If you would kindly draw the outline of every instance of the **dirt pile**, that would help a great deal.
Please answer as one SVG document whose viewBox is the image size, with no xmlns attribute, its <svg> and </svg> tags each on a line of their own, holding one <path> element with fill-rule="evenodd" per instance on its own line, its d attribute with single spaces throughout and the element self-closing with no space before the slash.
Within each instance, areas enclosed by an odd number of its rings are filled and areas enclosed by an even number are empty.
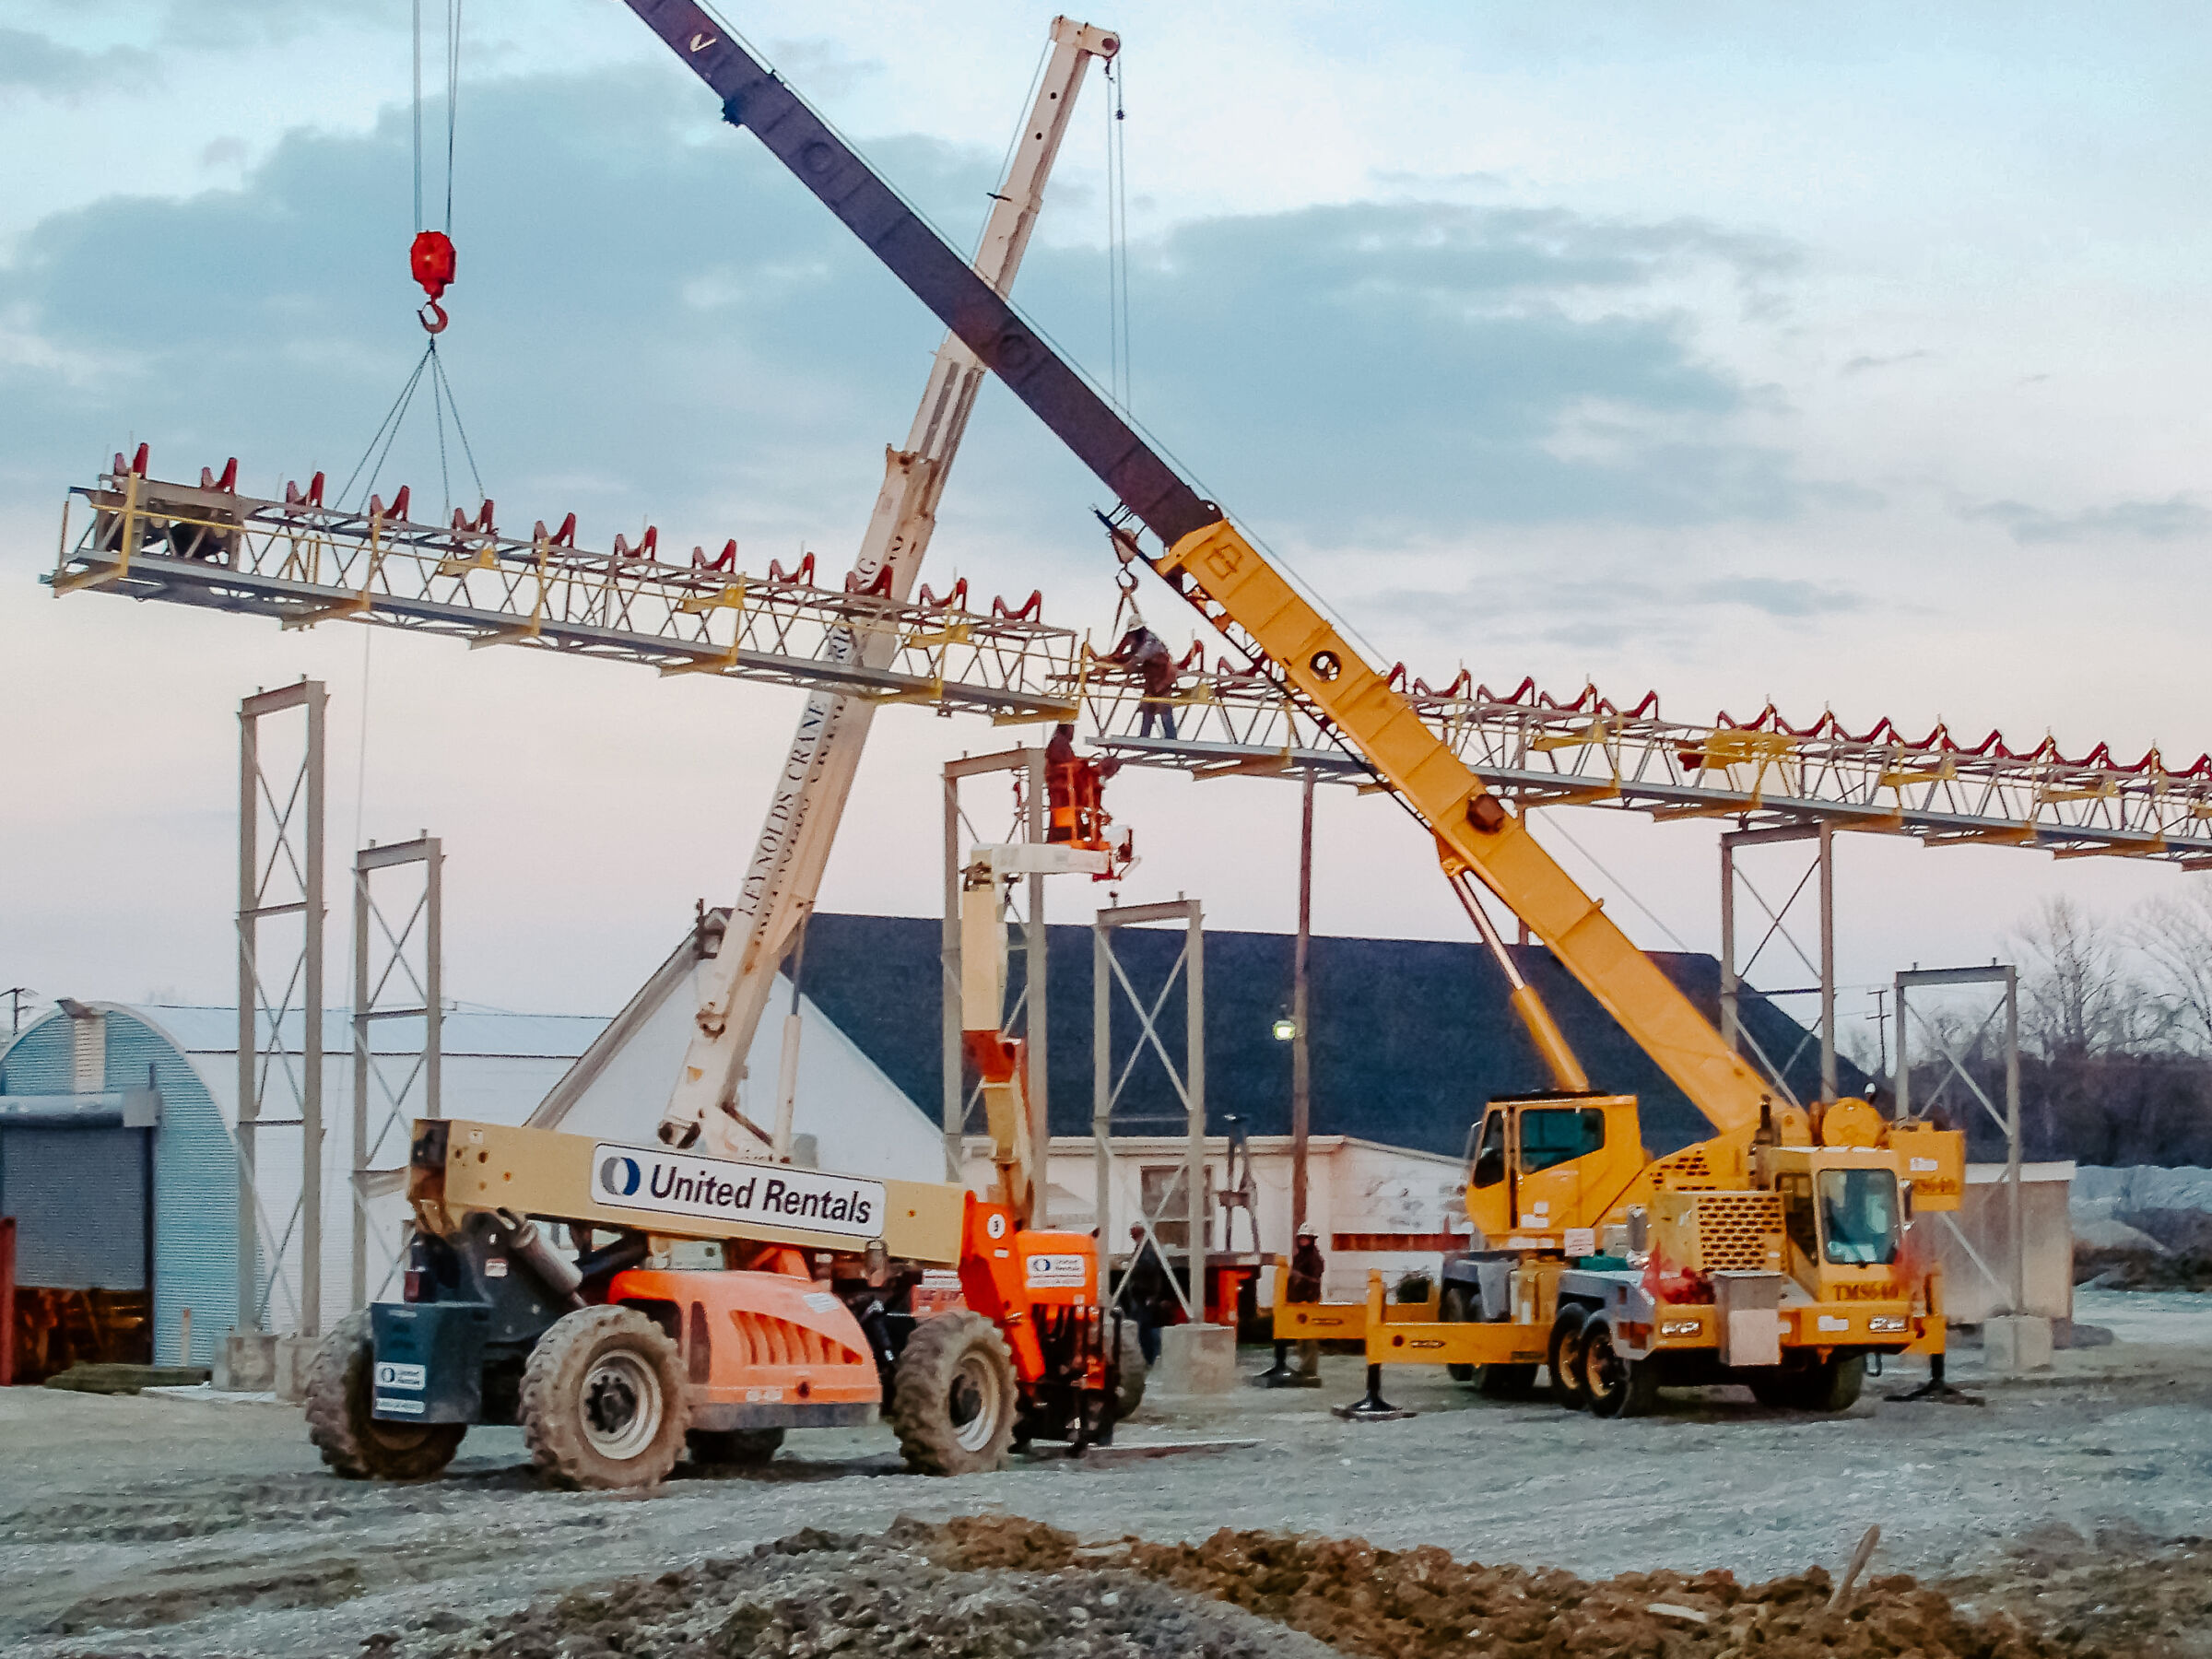
<svg viewBox="0 0 2212 1659">
<path fill-rule="evenodd" d="M 804 1659 L 834 1653 L 845 1659 L 953 1655 L 967 1659 L 1139 1659 L 1163 1654 L 1205 1659 L 1328 1659 L 1324 1645 L 1242 1612 L 1125 1571 L 1013 1571 L 947 1565 L 957 1555 L 930 1526 L 903 1520 L 879 1537 L 848 1537 L 808 1529 L 735 1560 L 709 1560 L 685 1571 L 543 1600 L 509 1618 L 474 1624 L 450 1612 L 431 1613 L 409 1631 L 373 1635 L 361 1649 L 362 1659 Z"/>
<path fill-rule="evenodd" d="M 2161 1659 L 2212 1659 L 2212 1539 L 2163 1540 L 2136 1528 L 2120 1524 L 2100 1528 L 2092 1538 L 2063 1525 L 2042 1527 L 2015 1546 L 2003 1568 L 1946 1584 L 1957 1599 L 1981 1608 L 2012 1609 L 2075 1651 L 2154 1655 Z"/>
<path fill-rule="evenodd" d="M 1396 1553 L 1346 1540 L 1225 1530 L 1196 1545 L 1158 1545 L 1130 1539 L 1110 1550 L 1082 1549 L 1070 1535 L 1018 1520 L 970 1519 L 947 1523 L 936 1559 L 1048 1569 L 1057 1564 L 1125 1565 L 1147 1577 L 1225 1601 L 1321 1639 L 1343 1653 L 1394 1659 L 1413 1654 L 1491 1659 L 1567 1659 L 1571 1655 L 1793 1659 L 1913 1653 L 1930 1659 L 2035 1659 L 2065 1651 L 2026 1631 L 2006 1614 L 1978 1618 L 1962 1614 L 1945 1594 L 1903 1575 L 1864 1583 L 1843 1608 L 1830 1609 L 1831 1580 L 1824 1569 L 1747 1587 L 1726 1572 L 1630 1574 L 1595 1583 L 1559 1571 L 1463 1563 L 1434 1547 Z"/>
<path fill-rule="evenodd" d="M 2142 1628 L 2075 1626 L 2063 1640 L 2034 1633 L 2005 1610 L 1973 1611 L 1908 1576 L 1873 1577 L 1834 1608 L 1830 1576 L 1821 1569 L 1748 1586 L 1725 1572 L 1627 1574 L 1598 1583 L 1562 1571 L 1463 1563 L 1438 1548 L 1384 1551 L 1360 1541 L 1225 1530 L 1198 1544 L 1160 1545 L 1132 1538 L 1088 1547 L 1071 1534 L 1018 1517 L 964 1517 L 937 1526 L 903 1519 L 876 1538 L 805 1531 L 742 1558 L 544 1600 L 509 1618 L 474 1625 L 451 1613 L 432 1614 L 411 1630 L 371 1637 L 363 1659 L 797 1659 L 812 1655 L 961 1655 L 982 1659 L 1134 1659 L 1139 1655 L 1206 1655 L 1212 1659 L 1312 1659 L 1330 1651 L 1385 1659 L 2076 1659 L 2163 1653 Z"/>
<path fill-rule="evenodd" d="M 2114 1247 L 2077 1241 L 2075 1259 L 2074 1280 L 2104 1288 L 2134 1290 L 2212 1290 L 2212 1213 L 2195 1209 L 2151 1208 L 2117 1210 L 2112 1218 L 2154 1242 L 2155 1246 Z"/>
</svg>

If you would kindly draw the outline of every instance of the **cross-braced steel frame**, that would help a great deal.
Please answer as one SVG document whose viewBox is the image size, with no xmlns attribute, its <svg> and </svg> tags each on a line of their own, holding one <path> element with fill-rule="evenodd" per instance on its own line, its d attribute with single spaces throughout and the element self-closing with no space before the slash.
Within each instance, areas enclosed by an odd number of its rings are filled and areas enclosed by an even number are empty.
<svg viewBox="0 0 2212 1659">
<path fill-rule="evenodd" d="M 948 1181 L 962 1182 L 964 1137 L 981 1092 L 967 1086 L 962 1041 L 960 909 L 961 872 L 973 845 L 1046 840 L 1048 804 L 1043 749 L 1019 748 L 982 757 L 963 757 L 943 768 L 944 918 L 941 937 L 943 1066 L 942 1123 Z M 1044 876 L 1027 876 L 1019 918 L 1023 989 L 1004 1012 L 1001 1034 L 1025 1041 L 1031 1165 L 1044 1184 L 1049 1147 L 1048 1085 L 1047 946 Z M 981 835 L 960 806 L 959 786 L 966 778 L 1012 772 L 1018 780 L 1014 822 L 1007 832 L 994 838 Z"/>
<path fill-rule="evenodd" d="M 303 679 L 295 685 L 245 698 L 240 705 L 241 740 L 238 938 L 238 1319 L 244 1329 L 269 1329 L 276 1292 L 287 1280 L 285 1263 L 297 1238 L 300 1277 L 288 1288 L 299 1335 L 319 1335 L 322 1266 L 324 773 L 326 690 L 322 682 Z M 279 1126 L 299 1129 L 300 1182 L 297 1198 L 281 1229 L 272 1227 L 260 1194 L 261 1133 Z M 305 729 L 299 765 L 272 776 L 263 761 L 261 721 L 294 710 L 302 711 Z M 263 952 L 263 924 L 293 915 L 300 918 L 300 948 L 283 962 L 280 982 Z M 300 1065 L 295 1072 L 286 1044 L 286 1023 L 295 1012 L 301 1022 Z M 287 1099 L 298 1116 L 271 1116 L 269 1105 Z"/>
<path fill-rule="evenodd" d="M 1836 1037 L 1834 900 L 1834 826 L 1822 821 L 1724 832 L 1720 838 L 1721 880 L 1720 1029 L 1724 1041 L 1740 1053 L 1747 1048 L 1786 1099 L 1800 1106 L 1786 1078 L 1806 1042 L 1819 1041 L 1819 1099 L 1832 1101 L 1838 1094 L 1838 1053 Z M 1759 1000 L 1817 995 L 1818 1002 L 1817 1026 L 1800 1037 L 1796 1050 L 1779 1058 L 1769 1054 L 1741 1022 L 1742 983 L 1769 947 L 1778 942 L 1786 947 L 1815 982 L 1757 992 Z M 1738 853 L 1753 846 L 1813 842 L 1813 858 L 1786 897 L 1772 902 L 1738 862 Z M 1814 888 L 1818 912 L 1817 959 L 1807 954 L 1793 930 L 1792 919 L 1808 887 Z M 1766 922 L 1755 947 L 1738 962 L 1738 893 L 1747 894 Z"/>
<path fill-rule="evenodd" d="M 412 1119 L 441 1117 L 442 979 L 442 841 L 425 833 L 413 841 L 381 847 L 372 842 L 356 854 L 353 888 L 352 1117 L 350 1305 L 359 1310 L 387 1287 L 405 1255 L 405 1244 L 383 1260 L 378 1284 L 369 1284 L 369 1252 L 373 1236 L 367 1182 L 380 1157 L 393 1148 L 403 1161 L 408 1149 Z M 421 873 L 397 928 L 378 898 L 372 879 L 378 872 L 409 868 Z M 420 1020 L 421 1046 L 406 1055 L 380 1053 L 376 1033 L 382 1021 Z M 395 1079 L 386 1063 L 404 1064 Z"/>
<path fill-rule="evenodd" d="M 1093 1119 L 1095 1199 L 1101 1265 L 1112 1256 L 1108 1233 L 1114 1157 L 1112 1132 L 1114 1109 L 1138 1064 L 1147 1052 L 1156 1057 L 1185 1110 L 1188 1144 L 1181 1185 L 1187 1220 L 1187 1286 L 1167 1276 L 1189 1320 L 1203 1321 L 1209 1219 L 1206 1211 L 1204 931 L 1201 901 L 1181 898 L 1176 901 L 1100 909 L 1093 923 Z M 1124 928 L 1178 922 L 1186 929 L 1182 948 L 1150 997 L 1139 992 L 1115 949 L 1115 938 Z M 1183 1059 L 1179 1065 L 1160 1033 L 1161 1018 L 1179 982 L 1184 991 Z M 1137 1036 L 1125 1061 L 1117 1062 L 1112 1032 L 1115 1006 L 1124 997 L 1137 1020 Z M 1176 1196 L 1172 1188 L 1161 1194 L 1159 1211 L 1147 1211 L 1138 1193 L 1142 1243 L 1159 1251 L 1155 1230 Z"/>
<path fill-rule="evenodd" d="M 2021 1183 L 2022 1161 L 2018 971 L 2012 964 L 1993 964 L 1983 967 L 1899 971 L 1894 978 L 1898 1031 L 1897 1115 L 1900 1121 L 1928 1114 L 1943 1103 L 1953 1083 L 1959 1083 L 2006 1135 L 2010 1270 L 2008 1281 L 1991 1267 L 1947 1212 L 1942 1218 L 1970 1260 L 2007 1301 L 2007 1312 L 2017 1314 L 2027 1312 L 2025 1222 Z M 2001 987 L 2001 994 L 1962 1043 L 1908 1003 L 1908 989 L 1991 985 Z M 2003 1018 L 2004 1103 L 2000 1110 L 1965 1064 L 2001 1015 Z M 1915 1114 L 1912 1092 L 1912 1033 L 1915 1020 L 1943 1065 L 1938 1083 Z"/>
</svg>

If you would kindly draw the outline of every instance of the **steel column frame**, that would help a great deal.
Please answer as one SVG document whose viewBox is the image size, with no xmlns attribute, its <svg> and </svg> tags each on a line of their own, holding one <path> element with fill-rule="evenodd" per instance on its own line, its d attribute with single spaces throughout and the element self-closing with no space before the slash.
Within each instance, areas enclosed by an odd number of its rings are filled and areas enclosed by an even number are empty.
<svg viewBox="0 0 2212 1659">
<path fill-rule="evenodd" d="M 414 841 L 380 847 L 373 842 L 357 853 L 353 880 L 352 1119 L 350 1306 L 366 1307 L 371 1293 L 367 1278 L 369 1231 L 365 1183 L 393 1126 L 401 1126 L 403 1147 L 408 1140 L 402 1107 L 420 1081 L 420 1117 L 441 1118 L 442 926 L 442 841 L 424 833 Z M 373 1030 L 376 1021 L 400 1018 L 423 1019 L 423 1045 L 412 1069 L 395 1091 L 374 1063 Z M 422 892 L 396 934 L 374 899 L 372 872 L 411 865 L 422 866 Z M 383 993 L 396 971 L 415 994 L 414 1002 L 381 1006 Z M 380 1086 L 387 1110 L 371 1135 L 371 1082 Z M 422 929 L 423 972 L 418 975 L 406 952 L 418 924 Z M 383 947 L 381 972 L 373 966 L 372 930 L 381 935 Z"/>
<path fill-rule="evenodd" d="M 1206 1157 L 1204 1032 L 1205 1000 L 1203 911 L 1201 901 L 1179 898 L 1176 901 L 1100 909 L 1093 918 L 1094 1176 L 1101 1265 L 1111 1256 L 1111 1243 L 1107 1237 L 1113 1158 L 1112 1125 L 1113 1105 L 1147 1043 L 1158 1057 L 1185 1106 L 1188 1136 L 1182 1181 L 1187 1220 L 1187 1289 L 1169 1277 L 1188 1317 L 1203 1323 L 1209 1218 L 1206 1211 L 1205 1182 Z M 1147 1008 L 1112 949 L 1112 935 L 1122 928 L 1180 921 L 1186 930 L 1185 947 Z M 1137 1043 L 1118 1078 L 1113 1076 L 1112 1028 L 1112 982 L 1120 985 L 1140 1022 Z M 1185 1054 L 1180 1071 L 1159 1033 L 1158 1018 L 1179 976 L 1185 986 Z M 1139 1194 L 1139 1220 L 1147 1242 L 1154 1240 L 1154 1224 L 1162 1218 L 1146 1212 Z"/>
<path fill-rule="evenodd" d="M 301 1182 L 299 1200 L 271 1253 L 267 1289 L 271 1297 L 283 1273 L 283 1254 L 294 1222 L 300 1234 L 300 1279 L 295 1301 L 299 1335 L 320 1335 L 323 1145 L 324 885 L 326 689 L 322 682 L 303 679 L 292 686 L 247 697 L 240 704 L 241 740 L 238 938 L 238 1318 L 242 1328 L 266 1329 L 271 1310 L 265 1305 L 259 1265 L 263 1212 L 258 1190 L 259 1131 L 265 1127 L 300 1127 Z M 280 805 L 260 759 L 260 720 L 295 709 L 304 710 L 306 728 L 301 759 Z M 262 1111 L 272 1068 L 285 1071 L 282 1024 L 295 984 L 301 988 L 302 1071 L 291 1080 L 300 1113 L 298 1120 L 268 1119 Z M 302 943 L 279 1001 L 271 1008 L 260 963 L 260 922 L 292 913 L 302 917 Z M 261 856 L 259 830 L 265 800 L 272 817 L 276 837 L 266 862 Z M 269 902 L 280 864 L 288 868 L 297 899 Z M 305 820 L 295 843 L 294 811 L 304 807 Z M 268 1029 L 268 1048 L 261 1042 L 265 1015 Z"/>
<path fill-rule="evenodd" d="M 2011 1264 L 2010 1285 L 2001 1282 L 1976 1255 L 1976 1264 L 1986 1277 L 2009 1295 L 2012 1314 L 2026 1312 L 2024 1211 L 2021 1189 L 2022 1151 L 2018 1035 L 2018 969 L 2013 965 L 1994 963 L 1985 967 L 1898 971 L 1894 982 L 1899 1039 L 1896 1076 L 1897 1116 L 1901 1121 L 1911 1117 L 1911 1041 L 1907 991 L 1912 986 L 2001 985 L 2003 1001 L 1985 1017 L 1968 1043 L 1970 1050 L 2001 1009 L 2005 1017 L 2005 1105 L 2001 1112 L 1966 1069 L 1961 1057 L 1924 1017 L 1923 1026 L 1949 1068 L 1927 1102 L 1931 1110 L 1955 1076 L 2006 1133 Z M 1945 1219 L 1963 1244 L 1964 1237 L 1947 1213 Z"/>
<path fill-rule="evenodd" d="M 1822 1100 L 1834 1100 L 1839 1091 L 1835 984 L 1834 888 L 1834 825 L 1824 820 L 1723 832 L 1720 841 L 1721 895 L 1720 1029 L 1724 1041 L 1740 1053 L 1746 1044 L 1786 1094 L 1791 1093 L 1783 1077 L 1794 1054 L 1777 1066 L 1743 1028 L 1740 1016 L 1741 982 L 1736 953 L 1737 888 L 1740 879 L 1767 915 L 1769 924 L 1744 967 L 1746 971 L 1778 933 L 1803 959 L 1804 954 L 1785 921 L 1809 878 L 1818 877 L 1818 961 L 1806 961 L 1818 977 L 1816 986 L 1762 993 L 1764 998 L 1814 993 L 1819 997 L 1820 1093 Z M 1818 842 L 1812 867 L 1778 909 L 1771 907 L 1747 878 L 1739 876 L 1735 856 L 1740 848 L 1806 841 Z"/>
<path fill-rule="evenodd" d="M 944 919 L 940 950 L 943 1060 L 941 1108 L 948 1181 L 963 1181 L 965 1128 L 971 1102 L 965 1084 L 961 1034 L 960 872 L 965 862 L 959 791 L 962 779 L 1007 771 L 1022 772 L 1025 789 L 1020 830 L 1030 842 L 1044 841 L 1048 817 L 1044 750 L 1025 747 L 947 762 L 943 769 Z M 1033 874 L 1026 877 L 1023 925 L 1024 990 L 1018 1005 L 1027 1055 L 1030 1133 L 1033 1165 L 1043 1183 L 1049 1151 L 1049 1100 L 1045 877 Z M 1015 1009 L 1008 1009 L 1003 1030 L 1011 1034 Z"/>
</svg>

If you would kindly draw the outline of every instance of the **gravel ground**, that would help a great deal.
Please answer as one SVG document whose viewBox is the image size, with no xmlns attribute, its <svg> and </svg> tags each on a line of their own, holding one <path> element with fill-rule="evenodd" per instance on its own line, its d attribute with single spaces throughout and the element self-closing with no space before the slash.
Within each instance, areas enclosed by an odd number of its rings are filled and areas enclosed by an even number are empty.
<svg viewBox="0 0 2212 1659">
<path fill-rule="evenodd" d="M 1346 1426 L 1322 1407 L 1358 1394 L 1358 1361 L 1330 1359 L 1326 1389 L 1147 1405 L 1124 1443 L 1241 1436 L 1250 1449 L 1086 1464 L 1047 1459 L 993 1475 L 935 1481 L 903 1475 L 884 1429 L 799 1433 L 768 1470 L 675 1481 L 647 1494 L 551 1493 L 535 1485 L 514 1430 L 474 1430 L 446 1480 L 408 1488 L 344 1483 L 322 1472 L 290 1408 L 10 1390 L 0 1399 L 0 1651 L 25 1656 L 139 1653 L 184 1656 L 356 1654 L 371 1635 L 519 1610 L 533 1597 L 733 1558 L 806 1528 L 878 1535 L 899 1516 L 1022 1515 L 1095 1539 L 1199 1540 L 1226 1526 L 1360 1538 L 1392 1550 L 1436 1545 L 1460 1559 L 1559 1568 L 1592 1579 L 1630 1571 L 1727 1570 L 1747 1583 L 1841 1563 L 1869 1524 L 1884 1527 L 1877 1571 L 1961 1581 L 1994 1604 L 2031 1606 L 2039 1594 L 2093 1613 L 2108 1565 L 2165 1560 L 2171 1540 L 2212 1533 L 2212 1298 L 2084 1298 L 2077 1317 L 2117 1330 L 2112 1347 L 2063 1355 L 2049 1376 L 1986 1389 L 1981 1408 L 1885 1404 L 1879 1393 L 1915 1379 L 1894 1371 L 1851 1415 L 1833 1420 L 1763 1413 L 1733 1389 L 1668 1396 L 1654 1418 L 1606 1424 L 1547 1405 L 1481 1403 L 1430 1371 L 1392 1371 L 1386 1392 L 1422 1415 L 1393 1424 Z M 1973 1361 L 1959 1356 L 1953 1379 L 1973 1383 Z"/>
</svg>

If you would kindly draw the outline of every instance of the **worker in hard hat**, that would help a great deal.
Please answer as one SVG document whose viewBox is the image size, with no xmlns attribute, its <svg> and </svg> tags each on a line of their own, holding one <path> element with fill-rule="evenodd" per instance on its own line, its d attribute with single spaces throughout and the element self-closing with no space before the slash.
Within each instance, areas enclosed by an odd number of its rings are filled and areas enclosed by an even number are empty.
<svg viewBox="0 0 2212 1659">
<path fill-rule="evenodd" d="M 1324 1300 L 1323 1286 L 1326 1263 L 1318 1244 L 1317 1228 L 1309 1223 L 1298 1227 L 1288 1278 L 1287 1291 L 1291 1303 L 1319 1303 Z M 1299 1344 L 1299 1373 L 1305 1377 L 1318 1377 L 1320 1349 L 1318 1341 L 1301 1340 Z"/>
<path fill-rule="evenodd" d="M 1288 1296 L 1292 1303 L 1317 1303 L 1323 1300 L 1323 1280 L 1325 1270 L 1325 1261 L 1318 1246 L 1317 1229 L 1308 1224 L 1298 1228 L 1288 1278 Z"/>
<path fill-rule="evenodd" d="M 1176 683 L 1176 669 L 1170 648 L 1147 625 L 1133 605 L 1130 626 L 1107 660 L 1137 670 L 1142 683 L 1140 737 L 1150 737 L 1157 724 L 1170 743 L 1177 738 L 1171 698 Z"/>
</svg>

